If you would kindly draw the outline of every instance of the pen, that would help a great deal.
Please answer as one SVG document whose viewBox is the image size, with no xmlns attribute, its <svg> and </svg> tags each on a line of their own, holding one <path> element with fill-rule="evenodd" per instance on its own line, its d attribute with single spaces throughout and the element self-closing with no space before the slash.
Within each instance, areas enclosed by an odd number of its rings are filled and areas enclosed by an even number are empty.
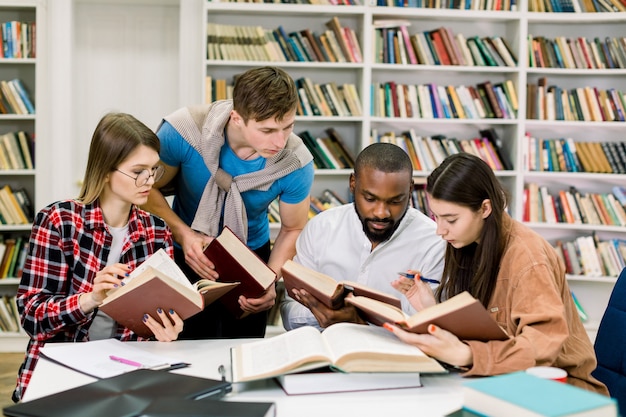
<svg viewBox="0 0 626 417">
<path fill-rule="evenodd" d="M 137 367 L 141 367 L 143 366 L 141 363 L 137 362 L 127 359 L 112 355 L 110 355 L 109 358 L 114 361 L 128 365 Z"/>
<path fill-rule="evenodd" d="M 419 278 L 422 281 L 429 283 L 435 284 L 439 284 L 440 283 L 439 281 L 427 278 L 424 277 L 420 275 Z M 415 278 L 415 274 L 411 274 L 404 272 L 398 272 L 398 276 L 399 275 L 403 276 L 409 279 L 413 279 Z"/>
</svg>

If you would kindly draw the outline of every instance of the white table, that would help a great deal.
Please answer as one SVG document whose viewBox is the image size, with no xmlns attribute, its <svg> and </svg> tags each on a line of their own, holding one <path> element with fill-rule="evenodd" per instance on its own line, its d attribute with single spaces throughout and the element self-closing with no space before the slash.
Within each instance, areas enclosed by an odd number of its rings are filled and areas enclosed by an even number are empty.
<svg viewBox="0 0 626 417">
<path fill-rule="evenodd" d="M 341 416 L 378 417 L 405 416 L 418 415 L 422 417 L 440 417 L 462 406 L 462 379 L 457 375 L 421 375 L 423 387 L 419 388 L 308 395 L 288 396 L 273 379 L 233 385 L 233 392 L 223 399 L 230 401 L 254 401 L 275 402 L 277 407 L 277 416 L 320 417 Z M 249 342 L 250 339 L 223 340 L 208 340 L 178 341 L 169 343 L 151 342 L 127 342 L 147 351 L 183 360 L 192 364 L 190 367 L 172 371 L 177 373 L 207 378 L 220 379 L 218 367 L 223 364 L 230 376 L 229 348 L 241 343 Z M 23 399 L 27 401 L 92 382 L 96 379 L 47 360 L 41 357 Z"/>
</svg>

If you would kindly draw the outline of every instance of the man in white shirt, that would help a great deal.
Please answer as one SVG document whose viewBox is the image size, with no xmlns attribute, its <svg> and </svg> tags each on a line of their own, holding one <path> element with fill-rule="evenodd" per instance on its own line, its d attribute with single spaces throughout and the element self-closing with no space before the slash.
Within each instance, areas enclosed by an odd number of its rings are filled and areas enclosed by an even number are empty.
<svg viewBox="0 0 626 417">
<path fill-rule="evenodd" d="M 354 197 L 354 203 L 326 210 L 307 222 L 297 241 L 294 261 L 336 279 L 354 281 L 400 298 L 404 312 L 412 315 L 416 312 L 405 297 L 391 286 L 391 282 L 398 278 L 398 272 L 414 270 L 431 279 L 440 281 L 444 262 L 445 242 L 437 235 L 435 222 L 418 210 L 410 206 L 411 194 L 413 189 L 412 164 L 407 154 L 398 146 L 387 143 L 375 143 L 362 150 L 356 159 L 355 171 L 350 177 L 350 190 Z M 338 310 L 330 310 L 301 288 L 293 294 L 288 294 L 281 306 L 281 313 L 285 329 L 290 330 L 306 325 L 324 328 L 338 322 L 363 322 L 353 307 L 347 305 Z"/>
</svg>

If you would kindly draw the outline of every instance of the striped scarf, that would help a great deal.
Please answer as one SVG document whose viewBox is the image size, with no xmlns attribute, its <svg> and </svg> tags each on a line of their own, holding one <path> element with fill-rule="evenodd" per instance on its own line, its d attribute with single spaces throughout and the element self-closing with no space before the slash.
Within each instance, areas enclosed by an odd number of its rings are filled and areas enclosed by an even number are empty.
<svg viewBox="0 0 626 417">
<path fill-rule="evenodd" d="M 293 133 L 289 136 L 285 149 L 267 160 L 265 169 L 233 177 L 218 166 L 221 148 L 225 143 L 224 130 L 233 108 L 232 100 L 221 100 L 208 105 L 181 108 L 165 118 L 194 149 L 202 156 L 211 176 L 205 187 L 191 227 L 210 236 L 218 236 L 220 229 L 221 212 L 224 213 L 223 223 L 230 228 L 243 242 L 247 242 L 247 216 L 241 193 L 251 190 L 267 191 L 274 181 L 304 166 L 312 160 L 312 156 L 299 137 Z"/>
</svg>

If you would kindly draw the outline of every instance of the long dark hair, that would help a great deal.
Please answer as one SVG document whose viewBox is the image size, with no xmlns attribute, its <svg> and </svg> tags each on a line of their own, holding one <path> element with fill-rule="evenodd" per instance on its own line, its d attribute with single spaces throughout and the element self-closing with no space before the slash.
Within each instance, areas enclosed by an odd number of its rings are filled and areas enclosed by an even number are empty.
<svg viewBox="0 0 626 417">
<path fill-rule="evenodd" d="M 486 307 L 493 292 L 505 243 L 502 230 L 503 217 L 508 201 L 507 193 L 498 180 L 491 169 L 482 159 L 467 153 L 460 153 L 447 157 L 427 178 L 427 193 L 432 198 L 467 207 L 476 212 L 481 209 L 483 202 L 488 199 L 491 203 L 492 212 L 484 221 L 478 244 L 474 243 L 458 249 L 449 244 L 446 249 L 444 270 L 442 282 L 437 291 L 436 296 L 440 301 L 467 290 Z"/>
</svg>

